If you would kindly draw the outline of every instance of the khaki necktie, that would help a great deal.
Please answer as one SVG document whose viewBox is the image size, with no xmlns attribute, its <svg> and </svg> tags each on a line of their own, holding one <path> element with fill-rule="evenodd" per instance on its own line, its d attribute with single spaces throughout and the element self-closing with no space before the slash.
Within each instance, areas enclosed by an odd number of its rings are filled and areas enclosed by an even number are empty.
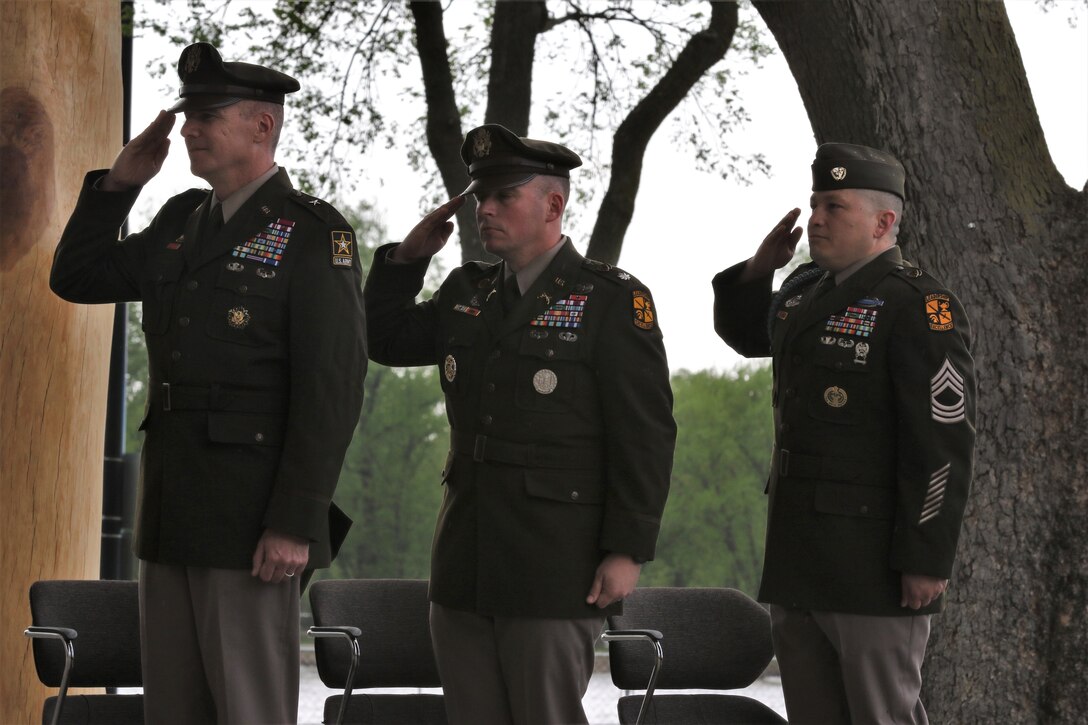
<svg viewBox="0 0 1088 725">
<path fill-rule="evenodd" d="M 509 314 L 521 297 L 521 292 L 518 284 L 516 275 L 511 275 L 504 280 L 503 293 L 503 305 L 504 313 Z"/>
</svg>

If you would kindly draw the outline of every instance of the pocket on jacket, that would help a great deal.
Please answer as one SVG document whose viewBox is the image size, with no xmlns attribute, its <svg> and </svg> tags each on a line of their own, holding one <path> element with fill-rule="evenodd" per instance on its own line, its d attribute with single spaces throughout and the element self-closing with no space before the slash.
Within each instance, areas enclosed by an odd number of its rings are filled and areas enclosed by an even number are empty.
<svg viewBox="0 0 1088 725">
<path fill-rule="evenodd" d="M 275 296 L 279 287 L 250 279 L 225 267 L 220 271 L 216 281 L 206 331 L 211 338 L 251 346 L 282 343 L 284 339 L 282 303 Z"/>
<path fill-rule="evenodd" d="M 168 327 L 177 284 L 183 270 L 183 258 L 176 252 L 172 254 L 161 254 L 149 261 L 146 270 L 147 287 L 144 292 L 142 305 L 141 328 L 146 334 L 163 334 Z"/>
<path fill-rule="evenodd" d="M 836 515 L 880 519 L 891 519 L 894 515 L 896 502 L 895 489 L 886 487 L 841 483 L 820 483 L 815 486 L 814 497 L 814 507 L 817 512 Z"/>
<path fill-rule="evenodd" d="M 588 505 L 599 505 L 604 503 L 605 495 L 605 487 L 600 475 L 596 473 L 590 474 L 566 471 L 561 473 L 529 469 L 525 471 L 525 491 L 530 497 L 571 504 Z"/>
<path fill-rule="evenodd" d="M 813 382 L 807 403 L 807 409 L 810 416 L 816 420 L 843 425 L 859 425 L 866 422 L 866 409 L 873 406 L 870 377 L 865 368 L 852 366 L 839 349 L 831 349 L 815 357 L 811 362 L 814 367 Z"/>
<path fill-rule="evenodd" d="M 208 411 L 208 425 L 209 439 L 214 443 L 241 445 L 278 446 L 282 444 L 284 436 L 285 418 L 279 415 L 257 414 L 238 412 Z"/>
</svg>

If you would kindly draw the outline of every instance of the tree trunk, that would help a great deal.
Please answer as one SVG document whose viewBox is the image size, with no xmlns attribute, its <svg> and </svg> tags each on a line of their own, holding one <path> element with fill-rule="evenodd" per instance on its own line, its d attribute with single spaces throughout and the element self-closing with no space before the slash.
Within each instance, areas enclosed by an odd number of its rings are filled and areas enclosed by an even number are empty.
<svg viewBox="0 0 1088 725">
<path fill-rule="evenodd" d="M 661 124 L 691 90 L 707 70 L 724 57 L 731 43 L 738 21 L 737 5 L 733 2 L 712 2 L 710 19 L 707 28 L 691 37 L 672 65 L 642 101 L 638 103 L 617 129 L 613 140 L 612 165 L 608 188 L 602 201 L 587 250 L 587 256 L 611 264 L 618 261 L 624 238 L 634 212 L 645 152 L 650 140 Z"/>
<path fill-rule="evenodd" d="M 421 64 L 427 111 L 426 131 L 428 147 L 437 165 L 446 191 L 450 198 L 460 194 L 468 184 L 468 174 L 459 152 L 463 139 L 460 112 L 457 105 L 447 50 L 447 41 L 444 30 L 442 3 L 429 1 L 410 2 L 415 27 L 417 51 Z M 475 203 L 466 203 L 456 214 L 463 260 L 482 259 L 487 256 L 483 249 L 475 219 Z"/>
<path fill-rule="evenodd" d="M 1067 187 L 1050 158 L 1004 6 L 993 2 L 899 3 L 876 0 L 831 0 L 819 3 L 756 2 L 795 76 L 817 139 L 855 142 L 887 148 L 906 166 L 908 202 L 901 239 L 906 255 L 944 280 L 958 292 L 972 318 L 980 400 L 975 475 L 946 612 L 935 619 L 922 693 L 934 722 L 1081 723 L 1088 696 L 1088 545 L 1088 484 L 1084 452 L 1088 447 L 1088 362 L 1084 354 L 1086 293 L 1083 228 L 1088 212 L 1086 192 Z"/>
<path fill-rule="evenodd" d="M 0 411 L 0 537 L 0 619 L 5 629 L 0 645 L 0 722 L 38 722 L 46 690 L 37 683 L 28 642 L 18 632 L 30 623 L 28 588 L 36 579 L 97 579 L 99 571 L 105 405 L 113 306 L 73 306 L 55 297 L 47 287 L 52 254 L 87 169 L 110 165 L 122 137 L 120 54 L 121 25 L 118 2 L 58 0 L 49 3 L 0 0 L 0 67 L 4 68 L 0 94 L 0 281 Z"/>
<path fill-rule="evenodd" d="M 548 15 L 546 5 L 542 0 L 534 0 L 523 2 L 496 2 L 490 43 L 491 59 L 488 88 L 488 101 L 484 122 L 502 124 L 519 136 L 528 136 L 531 104 L 532 78 L 536 39 L 544 30 Z"/>
</svg>

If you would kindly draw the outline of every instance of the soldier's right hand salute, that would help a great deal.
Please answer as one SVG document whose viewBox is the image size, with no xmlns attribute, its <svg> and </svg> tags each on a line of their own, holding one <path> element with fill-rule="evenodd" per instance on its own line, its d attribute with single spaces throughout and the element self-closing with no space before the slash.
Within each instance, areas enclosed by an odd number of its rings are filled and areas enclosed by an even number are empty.
<svg viewBox="0 0 1088 725">
<path fill-rule="evenodd" d="M 99 183 L 99 189 L 105 191 L 121 191 L 143 186 L 160 171 L 169 151 L 170 141 L 168 136 L 175 123 L 175 114 L 165 111 L 161 111 L 146 129 L 128 143 L 119 154 L 109 172 Z"/>
</svg>

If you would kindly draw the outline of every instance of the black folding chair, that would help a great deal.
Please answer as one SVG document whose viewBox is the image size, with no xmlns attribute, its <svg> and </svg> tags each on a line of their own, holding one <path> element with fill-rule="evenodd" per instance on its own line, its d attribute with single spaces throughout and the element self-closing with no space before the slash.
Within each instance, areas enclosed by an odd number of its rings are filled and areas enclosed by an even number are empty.
<svg viewBox="0 0 1088 725">
<path fill-rule="evenodd" d="M 724 588 L 639 588 L 624 601 L 623 615 L 609 617 L 609 628 L 601 637 L 608 643 L 612 682 L 622 690 L 646 690 L 642 695 L 622 696 L 617 706 L 620 723 L 750 724 L 781 723 L 786 721 L 767 705 L 747 696 L 717 693 L 656 694 L 663 690 L 735 690 L 750 686 L 765 670 L 773 655 L 769 615 L 760 605 L 740 591 Z"/>
<path fill-rule="evenodd" d="M 43 705 L 42 724 L 117 725 L 143 722 L 143 695 L 96 694 L 67 696 L 69 687 L 137 688 L 142 686 L 138 597 L 138 585 L 136 581 L 52 580 L 35 582 L 30 589 L 30 602 L 33 625 L 25 629 L 25 635 L 33 639 L 33 653 L 38 678 L 46 686 L 59 688 L 58 694 L 47 699 Z"/>
<path fill-rule="evenodd" d="M 319 676 L 326 687 L 343 689 L 343 694 L 327 697 L 324 710 L 324 723 L 374 725 L 443 725 L 447 722 L 442 695 L 418 691 L 424 688 L 440 688 L 440 682 L 429 632 L 427 586 L 426 580 L 385 580 L 324 580 L 311 584 L 309 595 L 315 624 L 307 633 L 315 639 L 315 653 Z M 408 688 L 410 692 L 396 693 L 355 692 L 367 688 Z"/>
</svg>

